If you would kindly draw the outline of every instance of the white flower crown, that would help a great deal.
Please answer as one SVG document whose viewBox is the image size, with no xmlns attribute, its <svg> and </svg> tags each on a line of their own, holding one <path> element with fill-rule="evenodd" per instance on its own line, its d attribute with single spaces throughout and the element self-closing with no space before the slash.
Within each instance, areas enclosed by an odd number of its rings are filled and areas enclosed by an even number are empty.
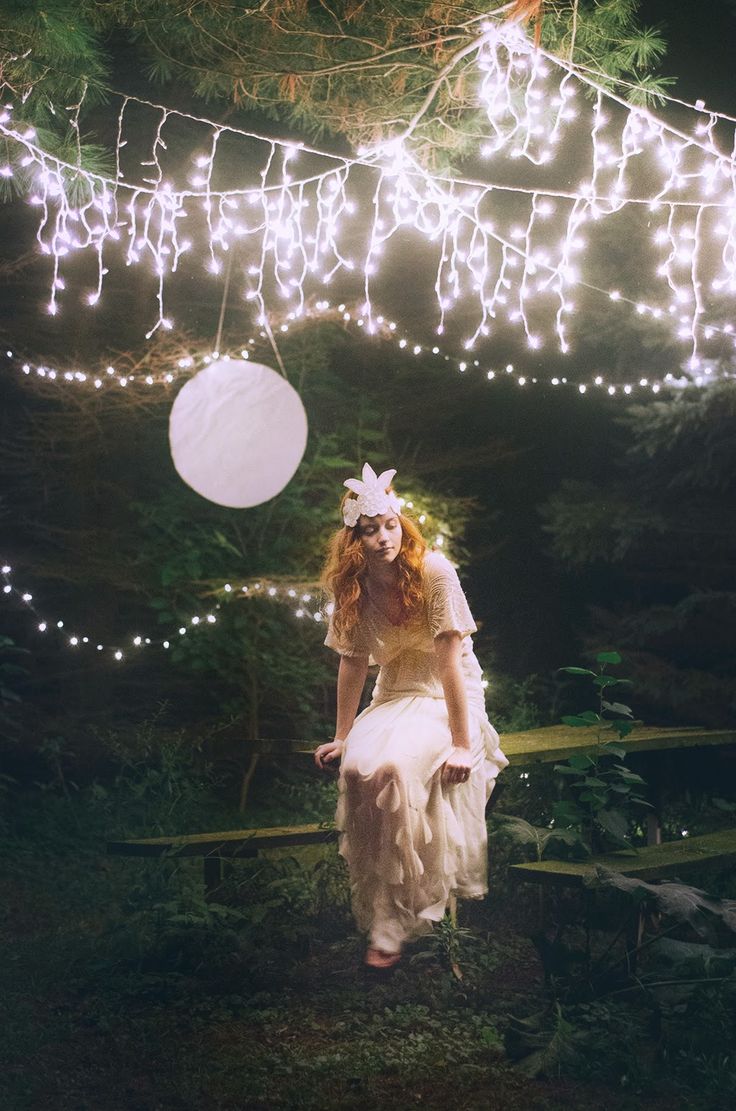
<svg viewBox="0 0 736 1111">
<path fill-rule="evenodd" d="M 343 485 L 358 495 L 356 499 L 348 499 L 343 506 L 343 520 L 346 527 L 354 527 L 357 523 L 360 515 L 373 516 L 391 511 L 400 513 L 400 503 L 398 497 L 387 489 L 396 473 L 395 469 L 386 470 L 378 476 L 369 464 L 365 463 L 362 472 L 362 479 L 346 479 Z"/>
</svg>

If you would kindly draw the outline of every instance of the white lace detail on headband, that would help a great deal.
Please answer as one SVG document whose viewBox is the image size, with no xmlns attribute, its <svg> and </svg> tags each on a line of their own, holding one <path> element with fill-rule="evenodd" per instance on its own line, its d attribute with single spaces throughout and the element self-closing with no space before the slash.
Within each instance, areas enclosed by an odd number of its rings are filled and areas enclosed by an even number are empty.
<svg viewBox="0 0 736 1111">
<path fill-rule="evenodd" d="M 398 497 L 392 492 L 386 491 L 396 473 L 396 469 L 387 469 L 378 476 L 369 464 L 365 463 L 362 472 L 362 479 L 346 479 L 344 485 L 357 495 L 357 499 L 348 499 L 343 506 L 343 519 L 346 527 L 354 527 L 357 523 L 360 515 L 373 516 L 391 511 L 400 513 L 400 503 Z"/>
</svg>

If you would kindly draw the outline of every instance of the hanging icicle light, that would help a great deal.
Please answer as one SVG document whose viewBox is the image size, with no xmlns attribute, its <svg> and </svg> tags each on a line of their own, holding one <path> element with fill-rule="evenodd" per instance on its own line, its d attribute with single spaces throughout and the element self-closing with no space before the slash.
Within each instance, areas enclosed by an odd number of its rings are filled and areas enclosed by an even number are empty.
<svg viewBox="0 0 736 1111">
<path fill-rule="evenodd" d="M 518 328 L 533 351 L 551 343 L 564 354 L 571 348 L 578 289 L 592 297 L 609 298 L 614 311 L 648 313 L 698 360 L 710 340 L 724 340 L 720 306 L 736 292 L 736 163 L 733 156 L 733 123 L 696 103 L 694 127 L 685 131 L 604 89 L 587 71 L 535 49 L 517 25 L 487 21 L 474 46 L 478 102 L 487 123 L 478 148 L 490 171 L 479 181 L 430 175 L 413 154 L 411 132 L 347 159 L 155 106 L 149 155 L 139 167 L 123 167 L 132 97 L 125 97 L 119 115 L 115 177 L 92 173 L 52 156 L 8 106 L 0 112 L 0 132 L 20 153 L 26 177 L 33 183 L 27 200 L 39 210 L 38 243 L 53 262 L 49 312 L 58 313 L 65 290 L 65 260 L 80 252 L 91 252 L 97 259 L 97 281 L 81 297 L 90 305 L 100 304 L 108 268 L 119 263 L 149 265 L 157 279 L 157 318 L 150 332 L 174 326 L 164 304 L 167 278 L 189 258 L 214 276 L 221 274 L 225 257 L 237 246 L 242 260 L 241 293 L 264 312 L 266 298 L 275 296 L 297 314 L 304 312 L 306 293 L 342 276 L 361 280 L 365 290 L 364 325 L 370 335 L 375 327 L 374 282 L 389 243 L 408 228 L 434 253 L 438 334 L 458 308 L 476 313 L 463 344 L 470 352 L 502 326 Z M 582 260 L 602 224 L 641 209 L 653 223 L 646 297 L 627 289 L 600 289 L 586 279 Z M 583 169 L 577 185 L 566 189 L 493 179 L 494 159 L 515 160 L 539 172 L 562 156 L 572 141 Z M 187 183 L 175 180 L 181 169 L 166 164 L 166 136 L 172 120 L 184 117 L 201 139 Z M 242 142 L 259 172 L 230 190 L 214 187 L 228 173 L 224 139 Z M 70 177 L 85 182 L 84 200 L 72 200 L 65 185 Z M 364 204 L 366 173 L 373 179 L 370 206 Z"/>
</svg>

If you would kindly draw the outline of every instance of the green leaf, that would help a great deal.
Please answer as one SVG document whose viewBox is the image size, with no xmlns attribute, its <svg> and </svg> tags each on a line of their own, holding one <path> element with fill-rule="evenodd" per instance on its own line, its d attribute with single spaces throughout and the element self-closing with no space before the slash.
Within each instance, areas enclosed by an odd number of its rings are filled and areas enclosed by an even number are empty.
<svg viewBox="0 0 736 1111">
<path fill-rule="evenodd" d="M 503 823 L 501 826 L 501 832 L 508 833 L 516 840 L 522 844 L 538 843 L 542 834 L 546 831 L 538 827 L 535 827 L 523 819 L 517 816 L 504 814 L 501 814 L 496 817 Z"/>
<path fill-rule="evenodd" d="M 602 652 L 597 654 L 596 659 L 598 663 L 618 664 L 622 662 L 622 658 L 618 652 L 614 651 Z"/>
<path fill-rule="evenodd" d="M 626 816 L 622 811 L 611 809 L 601 809 L 596 815 L 596 819 L 601 826 L 605 830 L 618 840 L 627 843 L 628 822 Z"/>
<path fill-rule="evenodd" d="M 601 748 L 604 752 L 605 755 L 610 755 L 621 758 L 625 757 L 627 752 L 626 748 L 613 741 L 604 741 L 601 746 Z"/>
<path fill-rule="evenodd" d="M 241 560 L 244 554 L 234 545 L 233 545 L 221 531 L 215 529 L 213 533 L 216 540 L 221 547 L 238 557 Z"/>
<path fill-rule="evenodd" d="M 589 727 L 591 723 L 583 717 L 574 715 L 566 715 L 561 718 L 562 723 L 574 727 Z"/>
<path fill-rule="evenodd" d="M 616 702 L 610 703 L 604 700 L 602 701 L 602 708 L 612 713 L 628 715 L 630 717 L 634 715 L 631 708 L 622 703 Z"/>
<path fill-rule="evenodd" d="M 575 825 L 579 825 L 584 819 L 584 813 L 576 803 L 568 800 L 556 801 L 553 807 L 553 816 L 556 823 Z"/>
<path fill-rule="evenodd" d="M 617 765 L 621 779 L 625 782 L 631 784 L 636 783 L 646 787 L 646 781 L 639 775 L 620 765 Z"/>
<path fill-rule="evenodd" d="M 591 756 L 583 754 L 575 754 L 569 757 L 567 762 L 571 767 L 580 771 L 584 771 L 588 768 L 595 765 L 595 761 Z"/>
<path fill-rule="evenodd" d="M 581 675 L 594 676 L 597 674 L 589 669 L 572 666 L 559 668 L 558 670 L 566 672 L 570 674 Z"/>
<path fill-rule="evenodd" d="M 589 724 L 597 724 L 602 720 L 599 714 L 593 711 L 584 711 L 580 714 L 578 716 L 584 720 Z"/>
<path fill-rule="evenodd" d="M 578 776 L 580 773 L 578 769 L 573 768 L 566 765 L 558 765 L 560 764 L 554 766 L 553 770 L 558 773 L 569 776 Z"/>
<path fill-rule="evenodd" d="M 597 881 L 624 891 L 632 898 L 651 901 L 663 915 L 681 923 L 686 922 L 702 936 L 707 937 L 713 933 L 713 921 L 718 918 L 722 928 L 734 929 L 733 910 L 728 901 L 708 895 L 698 888 L 673 881 L 659 884 L 647 882 L 596 866 Z"/>
<path fill-rule="evenodd" d="M 583 780 L 583 784 L 588 787 L 601 787 L 605 788 L 607 785 L 604 781 L 594 776 L 590 776 L 592 777 L 587 777 Z"/>
<path fill-rule="evenodd" d="M 597 807 L 602 807 L 606 801 L 606 796 L 589 790 L 583 790 L 579 796 L 580 801 L 593 803 Z"/>
</svg>

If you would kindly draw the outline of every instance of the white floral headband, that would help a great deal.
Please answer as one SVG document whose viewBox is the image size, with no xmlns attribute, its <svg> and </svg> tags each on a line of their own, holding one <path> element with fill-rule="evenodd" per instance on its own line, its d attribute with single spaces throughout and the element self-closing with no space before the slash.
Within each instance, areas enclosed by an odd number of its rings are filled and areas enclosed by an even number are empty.
<svg viewBox="0 0 736 1111">
<path fill-rule="evenodd" d="M 396 473 L 395 469 L 386 470 L 378 476 L 369 464 L 365 463 L 362 472 L 362 479 L 346 479 L 343 485 L 358 495 L 356 499 L 348 499 L 343 506 L 343 520 L 346 527 L 354 527 L 357 523 L 360 515 L 373 516 L 391 511 L 400 513 L 400 503 L 398 497 L 392 492 L 386 491 Z"/>
</svg>

